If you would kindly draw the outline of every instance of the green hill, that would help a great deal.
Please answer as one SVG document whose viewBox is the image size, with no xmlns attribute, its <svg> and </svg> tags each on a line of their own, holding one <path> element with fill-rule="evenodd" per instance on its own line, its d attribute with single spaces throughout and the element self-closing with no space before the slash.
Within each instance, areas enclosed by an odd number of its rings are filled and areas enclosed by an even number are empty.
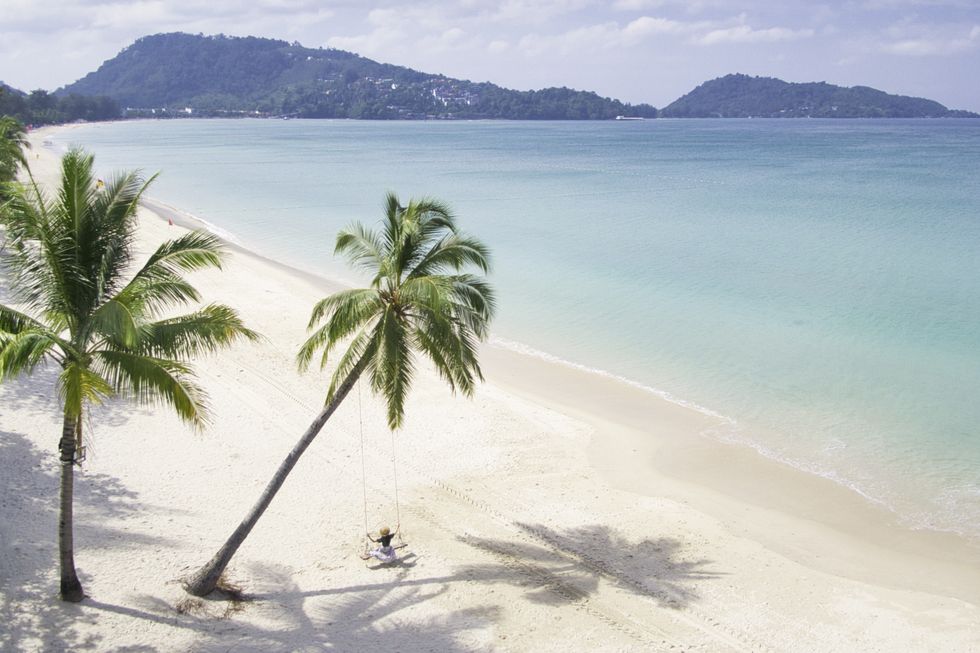
<svg viewBox="0 0 980 653">
<path fill-rule="evenodd" d="M 80 80 L 59 90 L 56 94 L 105 95 L 117 100 L 132 115 L 141 113 L 206 115 L 277 115 L 313 118 L 366 118 L 373 119 L 426 118 L 585 119 L 609 119 L 621 115 L 656 117 L 656 109 L 648 105 L 632 106 L 588 92 L 559 88 L 520 92 L 487 83 L 477 83 L 419 72 L 408 68 L 379 63 L 342 50 L 306 48 L 297 43 L 253 37 L 208 36 L 171 33 L 143 37 Z"/>
<path fill-rule="evenodd" d="M 950 110 L 937 102 L 920 98 L 888 94 L 882 91 L 863 86 L 843 87 L 822 82 L 812 83 L 790 83 L 773 78 L 731 74 L 704 83 L 661 110 L 660 117 L 689 118 L 719 117 L 732 118 L 763 117 L 864 118 L 901 118 L 980 117 L 974 113 Z"/>
</svg>

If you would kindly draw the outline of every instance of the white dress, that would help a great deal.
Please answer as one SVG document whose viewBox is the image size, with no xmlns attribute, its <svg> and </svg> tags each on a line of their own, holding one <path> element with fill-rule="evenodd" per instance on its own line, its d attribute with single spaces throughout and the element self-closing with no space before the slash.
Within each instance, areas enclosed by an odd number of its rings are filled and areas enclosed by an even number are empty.
<svg viewBox="0 0 980 653">
<path fill-rule="evenodd" d="M 398 558 L 394 547 L 390 546 L 381 546 L 369 552 L 368 555 L 386 563 L 394 562 Z"/>
</svg>

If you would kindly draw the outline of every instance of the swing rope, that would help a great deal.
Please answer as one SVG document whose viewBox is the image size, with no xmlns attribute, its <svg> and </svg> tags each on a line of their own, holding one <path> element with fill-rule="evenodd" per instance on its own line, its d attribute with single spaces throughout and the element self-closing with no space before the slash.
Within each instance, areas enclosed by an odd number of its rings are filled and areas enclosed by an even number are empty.
<svg viewBox="0 0 980 653">
<path fill-rule="evenodd" d="M 395 499 L 396 517 L 396 532 L 398 535 L 399 541 L 403 541 L 401 536 L 400 523 L 400 514 L 398 490 L 397 473 L 395 444 L 394 433 L 394 429 L 389 429 L 391 435 L 392 455 L 393 483 Z"/>
<path fill-rule="evenodd" d="M 369 534 L 368 519 L 367 497 L 366 490 L 366 473 L 364 449 L 364 440 L 363 419 L 361 401 L 361 388 L 360 379 L 358 379 L 358 405 L 360 438 L 361 458 L 362 468 L 362 488 L 363 500 L 364 522 L 364 532 L 366 536 Z M 365 551 L 369 548 L 368 540 L 365 540 Z"/>
<path fill-rule="evenodd" d="M 358 391 L 358 409 L 362 473 L 362 487 L 364 522 L 364 534 L 369 535 L 368 516 L 368 508 L 366 486 L 366 471 L 364 441 L 363 417 L 360 378 L 357 383 Z M 391 436 L 392 458 L 392 480 L 394 492 L 396 515 L 396 531 L 398 535 L 399 541 L 403 542 L 400 529 L 400 506 L 398 489 L 396 456 L 394 430 L 389 429 Z M 366 550 L 370 545 L 365 542 Z"/>
</svg>

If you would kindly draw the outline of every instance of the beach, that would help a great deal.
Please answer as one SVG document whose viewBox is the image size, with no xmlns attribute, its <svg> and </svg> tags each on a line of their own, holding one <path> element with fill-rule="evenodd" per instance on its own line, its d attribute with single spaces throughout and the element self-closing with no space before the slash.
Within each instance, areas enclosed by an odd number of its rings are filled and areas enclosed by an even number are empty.
<svg viewBox="0 0 980 653">
<path fill-rule="evenodd" d="M 229 575 L 249 599 L 240 604 L 190 598 L 178 582 L 206 561 L 234 528 L 322 404 L 330 371 L 298 373 L 294 362 L 313 303 L 342 286 L 230 244 L 224 270 L 193 275 L 204 300 L 230 304 L 265 340 L 238 346 L 195 363 L 200 383 L 210 396 L 212 424 L 196 434 L 165 410 L 114 402 L 91 413 L 85 462 L 76 475 L 75 559 L 88 598 L 74 606 L 57 601 L 57 441 L 61 422 L 51 369 L 0 385 L 0 602 L 2 650 L 259 651 L 275 650 L 520 651 L 980 651 L 980 548 L 955 534 L 906 529 L 889 511 L 834 483 L 764 457 L 749 448 L 703 437 L 721 419 L 640 390 L 621 381 L 488 343 L 481 355 L 486 379 L 472 400 L 452 395 L 433 369 L 421 364 L 406 410 L 406 425 L 392 437 L 383 423 L 383 409 L 365 386 L 354 390 L 311 446 L 230 566 Z M 152 201 L 140 211 L 140 256 L 196 224 L 177 209 Z M 365 532 L 398 522 L 404 544 L 401 564 L 384 566 L 361 561 Z M 56 178 L 56 155 L 44 147 L 45 130 L 32 134 L 32 168 L 44 183 Z M 13 301 L 3 284 L 0 301 Z"/>
</svg>

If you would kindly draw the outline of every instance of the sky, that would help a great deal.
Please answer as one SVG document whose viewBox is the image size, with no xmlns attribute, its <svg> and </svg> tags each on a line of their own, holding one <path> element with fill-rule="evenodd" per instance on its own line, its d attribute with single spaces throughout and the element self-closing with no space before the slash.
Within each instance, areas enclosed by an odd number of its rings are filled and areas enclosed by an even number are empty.
<svg viewBox="0 0 980 653">
<path fill-rule="evenodd" d="M 52 90 L 81 78 L 141 36 L 169 31 L 277 38 L 307 46 L 345 49 L 378 61 L 521 90 L 563 85 L 634 103 L 645 102 L 661 108 L 703 82 L 730 73 L 777 77 L 792 82 L 824 81 L 844 86 L 867 85 L 887 92 L 930 98 L 951 108 L 980 111 L 980 0 L 607 0 L 382 0 L 376 2 L 345 0 L 0 0 L 0 79 L 16 88 Z"/>
</svg>

